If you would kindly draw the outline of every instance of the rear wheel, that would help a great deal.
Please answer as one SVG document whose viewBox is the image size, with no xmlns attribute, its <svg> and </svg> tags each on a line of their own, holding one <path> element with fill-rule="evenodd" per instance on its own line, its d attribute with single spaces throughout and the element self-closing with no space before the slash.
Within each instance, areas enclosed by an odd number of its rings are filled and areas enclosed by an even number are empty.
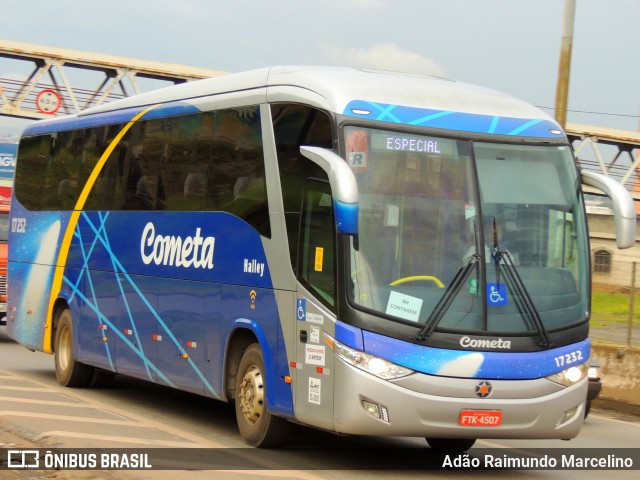
<svg viewBox="0 0 640 480">
<path fill-rule="evenodd" d="M 430 447 L 433 449 L 441 451 L 449 451 L 454 452 L 465 451 L 471 448 L 475 444 L 476 439 L 468 439 L 446 438 L 425 438 Z"/>
<path fill-rule="evenodd" d="M 61 313 L 58 319 L 55 338 L 54 349 L 54 355 L 56 378 L 61 385 L 68 387 L 85 387 L 89 385 L 94 368 L 75 360 L 73 349 L 73 336 L 72 317 L 69 309 L 65 309 Z"/>
<path fill-rule="evenodd" d="M 244 352 L 239 364 L 235 390 L 235 408 L 238 427 L 242 438 L 248 445 L 267 448 L 279 446 L 285 439 L 289 429 L 289 425 L 287 421 L 270 413 L 267 408 L 266 401 L 267 386 L 266 381 L 266 374 L 262 352 L 258 344 L 252 344 Z"/>
</svg>

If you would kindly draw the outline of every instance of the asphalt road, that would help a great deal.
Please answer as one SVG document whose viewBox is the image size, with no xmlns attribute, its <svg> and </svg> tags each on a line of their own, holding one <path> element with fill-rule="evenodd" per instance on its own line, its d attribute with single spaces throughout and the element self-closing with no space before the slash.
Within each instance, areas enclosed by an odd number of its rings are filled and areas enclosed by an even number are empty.
<svg viewBox="0 0 640 480">
<path fill-rule="evenodd" d="M 560 470 L 458 470 L 447 468 L 428 469 L 428 465 L 442 465 L 443 459 L 428 448 L 424 439 L 343 437 L 303 427 L 296 427 L 284 448 L 277 450 L 262 450 L 246 448 L 238 434 L 232 409 L 227 404 L 120 376 L 111 389 L 67 389 L 56 384 L 52 356 L 27 350 L 6 337 L 4 327 L 0 327 L 0 448 L 20 449 L 37 447 L 50 448 L 125 448 L 141 452 L 148 448 L 158 449 L 153 464 L 173 470 L 127 471 L 106 470 L 96 471 L 0 471 L 2 480 L 33 479 L 136 479 L 265 478 L 327 479 L 420 478 L 467 478 L 472 475 L 510 479 L 549 478 L 572 479 L 579 475 L 583 479 L 607 478 L 638 479 L 638 470 L 622 469 L 611 471 L 592 469 L 584 471 Z M 577 438 L 569 442 L 557 440 L 479 441 L 469 452 L 470 458 L 485 461 L 487 453 L 497 458 L 504 452 L 535 452 L 537 456 L 582 449 L 590 455 L 598 455 L 601 449 L 621 455 L 640 445 L 640 419 L 606 411 L 593 411 Z M 185 457 L 183 448 L 190 449 Z M 201 471 L 186 471 L 195 467 Z"/>
</svg>

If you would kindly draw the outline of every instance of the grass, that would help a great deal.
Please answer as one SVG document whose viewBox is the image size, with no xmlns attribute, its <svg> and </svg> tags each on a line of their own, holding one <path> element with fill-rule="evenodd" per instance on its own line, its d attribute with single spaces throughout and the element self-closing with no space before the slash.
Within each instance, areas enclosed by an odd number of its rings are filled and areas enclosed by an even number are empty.
<svg viewBox="0 0 640 480">
<path fill-rule="evenodd" d="M 628 321 L 630 299 L 628 294 L 617 292 L 613 292 L 601 291 L 594 289 L 592 293 L 592 308 L 591 323 L 592 327 L 604 326 L 613 323 L 626 324 Z M 634 308 L 634 324 L 640 323 L 640 293 L 635 295 Z"/>
</svg>

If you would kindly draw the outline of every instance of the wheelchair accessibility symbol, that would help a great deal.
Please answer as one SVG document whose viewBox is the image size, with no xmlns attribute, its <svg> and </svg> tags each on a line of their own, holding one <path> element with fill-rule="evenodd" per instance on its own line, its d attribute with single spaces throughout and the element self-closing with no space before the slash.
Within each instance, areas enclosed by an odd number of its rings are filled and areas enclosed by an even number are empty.
<svg viewBox="0 0 640 480">
<path fill-rule="evenodd" d="M 301 321 L 305 321 L 306 319 L 306 299 L 298 299 L 297 304 L 297 308 L 296 312 L 297 320 Z"/>
<path fill-rule="evenodd" d="M 507 293 L 506 284 L 487 283 L 487 302 L 489 306 L 507 306 Z"/>
</svg>

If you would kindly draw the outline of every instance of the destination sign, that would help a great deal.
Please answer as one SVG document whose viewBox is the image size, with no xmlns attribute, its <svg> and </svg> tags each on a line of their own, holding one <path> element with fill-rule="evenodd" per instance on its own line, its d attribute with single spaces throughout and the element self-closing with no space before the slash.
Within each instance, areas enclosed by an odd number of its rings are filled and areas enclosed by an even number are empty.
<svg viewBox="0 0 640 480">
<path fill-rule="evenodd" d="M 391 132 L 384 133 L 373 133 L 371 139 L 371 145 L 374 150 L 395 151 L 410 152 L 420 154 L 445 155 L 457 155 L 457 141 L 443 138 L 398 134 Z"/>
</svg>

